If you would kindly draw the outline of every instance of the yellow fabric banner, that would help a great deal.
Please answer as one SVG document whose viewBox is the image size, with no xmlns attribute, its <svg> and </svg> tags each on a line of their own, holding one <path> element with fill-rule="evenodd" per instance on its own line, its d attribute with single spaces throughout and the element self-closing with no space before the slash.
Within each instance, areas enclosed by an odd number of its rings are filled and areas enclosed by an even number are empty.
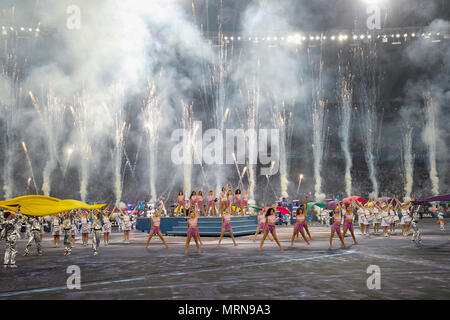
<svg viewBox="0 0 450 320">
<path fill-rule="evenodd" d="M 27 196 L 23 196 L 8 200 L 0 201 L 0 207 L 16 213 L 20 204 L 22 214 L 33 216 L 45 216 L 75 209 L 85 209 L 90 210 L 103 208 L 107 204 L 89 205 L 81 201 L 66 199 L 68 200 L 63 200 L 56 198 L 38 195 L 31 195 Z"/>
</svg>

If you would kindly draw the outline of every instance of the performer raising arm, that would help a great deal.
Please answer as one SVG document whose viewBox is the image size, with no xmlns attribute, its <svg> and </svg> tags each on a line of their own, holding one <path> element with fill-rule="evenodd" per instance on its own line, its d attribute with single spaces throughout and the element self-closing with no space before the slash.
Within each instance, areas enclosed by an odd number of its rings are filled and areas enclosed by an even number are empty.
<svg viewBox="0 0 450 320">
<path fill-rule="evenodd" d="M 291 247 L 293 247 L 295 238 L 300 233 L 307 244 L 310 245 L 310 243 L 305 235 L 304 226 L 306 223 L 306 214 L 308 199 L 308 197 L 305 198 L 305 203 L 300 206 L 296 211 L 296 223 L 294 227 L 293 233 L 291 241 Z"/>
<path fill-rule="evenodd" d="M 189 220 L 187 222 L 188 229 L 187 230 L 187 234 L 185 250 L 185 254 L 188 254 L 189 245 L 192 237 L 193 237 L 197 248 L 197 252 L 201 254 L 199 243 L 198 219 L 198 208 L 197 204 L 194 208 L 194 210 L 190 210 Z"/>
<path fill-rule="evenodd" d="M 343 236 L 341 233 L 340 228 L 342 219 L 341 212 L 341 207 L 339 199 L 338 201 L 338 205 L 335 207 L 333 216 L 332 217 L 332 221 L 331 232 L 329 241 L 330 243 L 330 247 L 328 248 L 332 249 L 333 248 L 332 243 L 335 232 L 337 234 L 340 240 L 343 247 L 346 248 L 346 246 L 344 242 Z"/>
<path fill-rule="evenodd" d="M 162 209 L 162 205 L 160 205 L 158 211 L 155 210 L 155 214 L 152 218 L 152 224 L 149 236 L 146 243 L 145 249 L 146 251 L 154 234 L 157 234 L 168 250 L 170 248 L 169 247 L 164 238 L 161 232 L 160 226 L 160 222 Z"/>
<path fill-rule="evenodd" d="M 228 230 L 233 241 L 234 245 L 234 246 L 238 246 L 238 245 L 235 240 L 232 229 L 231 224 L 231 208 L 229 207 L 225 213 L 222 218 L 222 229 L 218 244 L 217 246 L 219 247 L 220 245 L 225 232 L 226 231 Z"/>
<path fill-rule="evenodd" d="M 264 227 L 264 234 L 261 240 L 259 250 L 262 251 L 263 244 L 265 240 L 269 233 L 271 233 L 276 242 L 280 248 L 281 251 L 285 251 L 284 250 L 277 236 L 276 231 L 276 226 L 275 228 L 277 218 L 275 214 L 275 208 L 277 207 L 277 203 L 275 203 L 274 206 L 269 208 L 266 214 L 266 219 Z"/>
</svg>

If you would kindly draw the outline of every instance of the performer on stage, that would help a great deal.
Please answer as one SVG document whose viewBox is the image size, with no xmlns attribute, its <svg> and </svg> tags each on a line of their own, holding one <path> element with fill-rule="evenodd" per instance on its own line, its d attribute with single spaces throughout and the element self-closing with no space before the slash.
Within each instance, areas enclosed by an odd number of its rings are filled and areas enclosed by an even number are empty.
<svg viewBox="0 0 450 320">
<path fill-rule="evenodd" d="M 260 230 L 263 230 L 264 233 L 264 228 L 266 220 L 266 217 L 262 209 L 259 211 L 258 220 L 258 224 L 257 229 L 254 236 L 253 242 L 255 242 L 258 234 L 259 234 Z M 273 239 L 270 233 L 269 232 L 268 237 L 271 240 L 269 241 L 273 241 Z"/>
<path fill-rule="evenodd" d="M 353 219 L 354 218 L 353 214 L 355 202 L 352 200 L 350 205 L 349 206 L 345 208 L 344 222 L 343 229 L 343 236 L 344 238 L 348 230 L 350 232 L 354 242 L 354 244 L 358 244 L 354 234 Z"/>
<path fill-rule="evenodd" d="M 180 191 L 177 197 L 177 206 L 176 211 L 179 215 L 182 209 L 184 213 L 185 218 L 187 215 L 186 206 L 186 202 L 184 198 L 184 192 L 182 191 Z"/>
<path fill-rule="evenodd" d="M 227 192 L 226 197 L 227 195 L 226 207 L 224 211 L 225 211 L 229 208 L 232 208 L 233 205 L 233 196 L 232 189 L 229 189 Z M 232 209 L 232 215 L 235 215 L 235 211 Z"/>
<path fill-rule="evenodd" d="M 192 237 L 193 237 L 197 248 L 197 252 L 201 254 L 199 242 L 198 220 L 198 209 L 197 204 L 189 213 L 189 219 L 187 222 L 187 226 L 188 226 L 186 242 L 185 250 L 185 254 L 188 254 L 189 245 Z"/>
<path fill-rule="evenodd" d="M 18 206 L 18 210 L 14 218 L 10 211 L 3 211 L 2 231 L 0 237 L 0 239 L 6 239 L 6 246 L 4 258 L 4 268 L 17 268 L 15 261 L 15 257 L 17 253 L 16 248 L 17 239 L 20 237 L 20 229 L 21 225 L 20 210 L 20 206 Z"/>
<path fill-rule="evenodd" d="M 161 214 L 162 210 L 162 206 L 159 206 L 159 210 L 157 212 L 155 209 L 155 214 L 151 219 L 152 223 L 151 224 L 151 228 L 149 236 L 146 243 L 145 249 L 146 251 L 154 234 L 157 234 L 160 238 L 163 243 L 166 247 L 168 249 L 170 248 L 169 247 L 164 238 L 161 232 L 160 225 Z"/>
<path fill-rule="evenodd" d="M 203 200 L 203 190 L 199 190 L 198 193 L 196 200 L 198 204 L 199 212 L 202 215 L 206 216 L 204 209 Z"/>
<path fill-rule="evenodd" d="M 225 211 L 227 204 L 227 196 L 226 198 L 227 190 L 225 185 L 224 187 L 222 187 L 219 197 L 219 203 L 218 214 L 221 215 Z"/>
<path fill-rule="evenodd" d="M 305 203 L 300 206 L 296 211 L 296 223 L 294 227 L 293 233 L 291 241 L 291 247 L 295 246 L 294 245 L 294 240 L 296 236 L 298 237 L 299 232 L 308 246 L 310 243 L 306 237 L 304 230 L 304 226 L 306 223 L 306 212 L 308 200 L 308 197 L 305 198 Z"/>
<path fill-rule="evenodd" d="M 131 214 L 129 214 L 125 209 L 125 211 L 119 207 L 119 209 L 121 213 L 121 218 L 123 221 L 124 243 L 130 243 L 129 238 L 131 227 L 132 225 L 130 215 L 133 215 L 137 209 L 138 207 L 138 205 L 136 205 L 133 210 Z"/>
<path fill-rule="evenodd" d="M 248 189 L 249 188 L 245 189 L 244 194 L 241 201 L 241 209 L 242 215 L 246 215 L 248 208 Z"/>
<path fill-rule="evenodd" d="M 330 238 L 329 240 L 330 244 L 329 248 L 331 249 L 333 248 L 332 243 L 335 232 L 337 234 L 340 240 L 343 247 L 346 248 L 346 245 L 345 245 L 343 236 L 340 229 L 341 225 L 342 218 L 341 213 L 342 211 L 339 199 L 338 201 L 338 205 L 335 207 L 333 216 L 332 217 L 332 222 Z"/>
<path fill-rule="evenodd" d="M 276 231 L 276 220 L 277 218 L 275 214 L 275 209 L 277 206 L 277 202 L 276 204 L 275 202 L 274 207 L 270 207 L 267 211 L 266 216 L 266 220 L 264 226 L 264 234 L 261 240 L 259 250 L 262 251 L 262 248 L 265 240 L 269 233 L 271 233 L 274 239 L 280 248 L 281 251 L 285 251 L 284 250 L 277 236 Z"/>
<path fill-rule="evenodd" d="M 209 215 L 209 211 L 212 210 L 212 215 L 215 216 L 217 215 L 215 203 L 215 188 L 213 185 L 213 189 L 209 191 L 209 195 L 207 196 L 207 200 L 206 215 Z"/>
<path fill-rule="evenodd" d="M 27 245 L 26 246 L 23 256 L 27 256 L 31 247 L 33 240 L 36 244 L 37 250 L 38 255 L 42 255 L 41 242 L 40 236 L 41 234 L 42 222 L 42 218 L 38 217 L 31 216 L 27 219 L 30 227 L 30 232 Z"/>
<path fill-rule="evenodd" d="M 242 214 L 241 205 L 242 207 L 241 200 L 241 189 L 237 188 L 235 192 L 235 214 L 236 214 L 238 209 L 241 210 L 241 214 Z"/>
<path fill-rule="evenodd" d="M 222 218 L 222 228 L 221 233 L 217 247 L 218 246 L 219 248 L 220 245 L 225 232 L 225 231 L 229 231 L 231 237 L 234 244 L 234 246 L 238 246 L 238 245 L 235 240 L 232 229 L 231 224 L 231 208 L 229 207 L 225 213 Z"/>
<path fill-rule="evenodd" d="M 197 196 L 196 189 L 194 192 L 193 190 L 189 199 L 189 209 L 192 210 L 194 209 L 196 204 L 197 204 Z"/>
</svg>

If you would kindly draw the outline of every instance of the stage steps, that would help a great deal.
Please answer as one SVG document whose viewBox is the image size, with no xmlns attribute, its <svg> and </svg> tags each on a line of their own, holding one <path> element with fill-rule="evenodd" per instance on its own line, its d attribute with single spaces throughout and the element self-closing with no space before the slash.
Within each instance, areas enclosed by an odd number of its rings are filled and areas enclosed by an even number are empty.
<svg viewBox="0 0 450 320">
<path fill-rule="evenodd" d="M 251 235 L 255 233 L 257 226 L 257 216 L 237 216 L 231 218 L 231 224 L 233 231 L 234 236 L 238 237 L 239 236 Z M 218 217 L 199 217 L 198 224 L 200 236 L 204 236 L 219 237 L 221 232 L 222 226 L 222 218 Z M 182 220 L 178 220 L 169 230 L 165 231 L 167 235 L 178 236 L 187 236 L 187 219 Z M 225 232 L 224 236 L 230 237 L 229 232 Z"/>
<path fill-rule="evenodd" d="M 161 218 L 161 224 L 160 222 L 161 231 L 164 235 L 177 236 L 187 236 L 187 218 L 173 217 L 166 217 Z M 233 216 L 231 219 L 231 223 L 233 230 L 233 234 L 236 236 L 240 236 L 251 235 L 255 233 L 257 226 L 257 216 Z M 219 237 L 221 232 L 222 218 L 218 217 L 199 217 L 198 221 L 199 231 L 201 236 Z M 149 233 L 151 226 L 150 218 L 138 218 L 136 226 L 138 230 Z M 225 236 L 229 237 L 229 233 L 225 232 Z"/>
</svg>

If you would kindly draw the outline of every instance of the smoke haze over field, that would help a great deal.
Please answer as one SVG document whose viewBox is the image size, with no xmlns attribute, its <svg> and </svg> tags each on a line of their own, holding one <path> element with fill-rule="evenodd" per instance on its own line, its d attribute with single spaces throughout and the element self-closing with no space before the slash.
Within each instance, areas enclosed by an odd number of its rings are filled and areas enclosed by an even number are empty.
<svg viewBox="0 0 450 320">
<path fill-rule="evenodd" d="M 284 194 L 294 198 L 310 195 L 319 199 L 352 193 L 366 197 L 388 195 L 424 197 L 438 193 L 447 193 L 450 182 L 447 145 L 450 140 L 447 125 L 450 121 L 450 41 L 442 36 L 450 33 L 450 23 L 440 17 L 447 6 L 439 1 L 410 2 L 407 10 L 400 2 L 383 8 L 383 27 L 416 27 L 432 38 L 411 37 L 400 45 L 383 44 L 381 40 L 333 42 L 329 39 L 307 43 L 310 36 L 340 34 L 336 30 L 357 28 L 356 34 L 365 34 L 365 5 L 359 3 L 352 12 L 349 1 L 235 1 L 137 0 L 121 1 L 44 1 L 4 2 L 0 25 L 16 27 L 15 31 L 4 31 L 0 36 L 0 86 L 1 182 L 4 198 L 34 193 L 92 201 L 155 199 L 161 194 L 172 199 L 184 185 L 203 187 L 205 192 L 228 181 L 235 185 L 246 166 L 243 182 L 257 202 L 267 202 Z M 171 150 L 177 142 L 171 140 L 172 130 L 182 127 L 194 130 L 188 123 L 201 119 L 203 132 L 208 128 L 277 129 L 283 134 L 271 146 L 281 151 L 277 173 L 269 178 L 259 173 L 260 165 L 195 165 L 189 166 L 175 165 L 171 158 Z M 67 22 L 76 16 L 70 5 L 80 8 L 79 29 L 69 29 Z M 352 89 L 344 100 L 341 81 L 344 77 Z M 17 26 L 40 28 L 23 36 Z M 296 193 L 299 174 L 305 174 L 298 194 Z M 297 41 L 296 34 L 308 37 L 307 41 Z"/>
</svg>

